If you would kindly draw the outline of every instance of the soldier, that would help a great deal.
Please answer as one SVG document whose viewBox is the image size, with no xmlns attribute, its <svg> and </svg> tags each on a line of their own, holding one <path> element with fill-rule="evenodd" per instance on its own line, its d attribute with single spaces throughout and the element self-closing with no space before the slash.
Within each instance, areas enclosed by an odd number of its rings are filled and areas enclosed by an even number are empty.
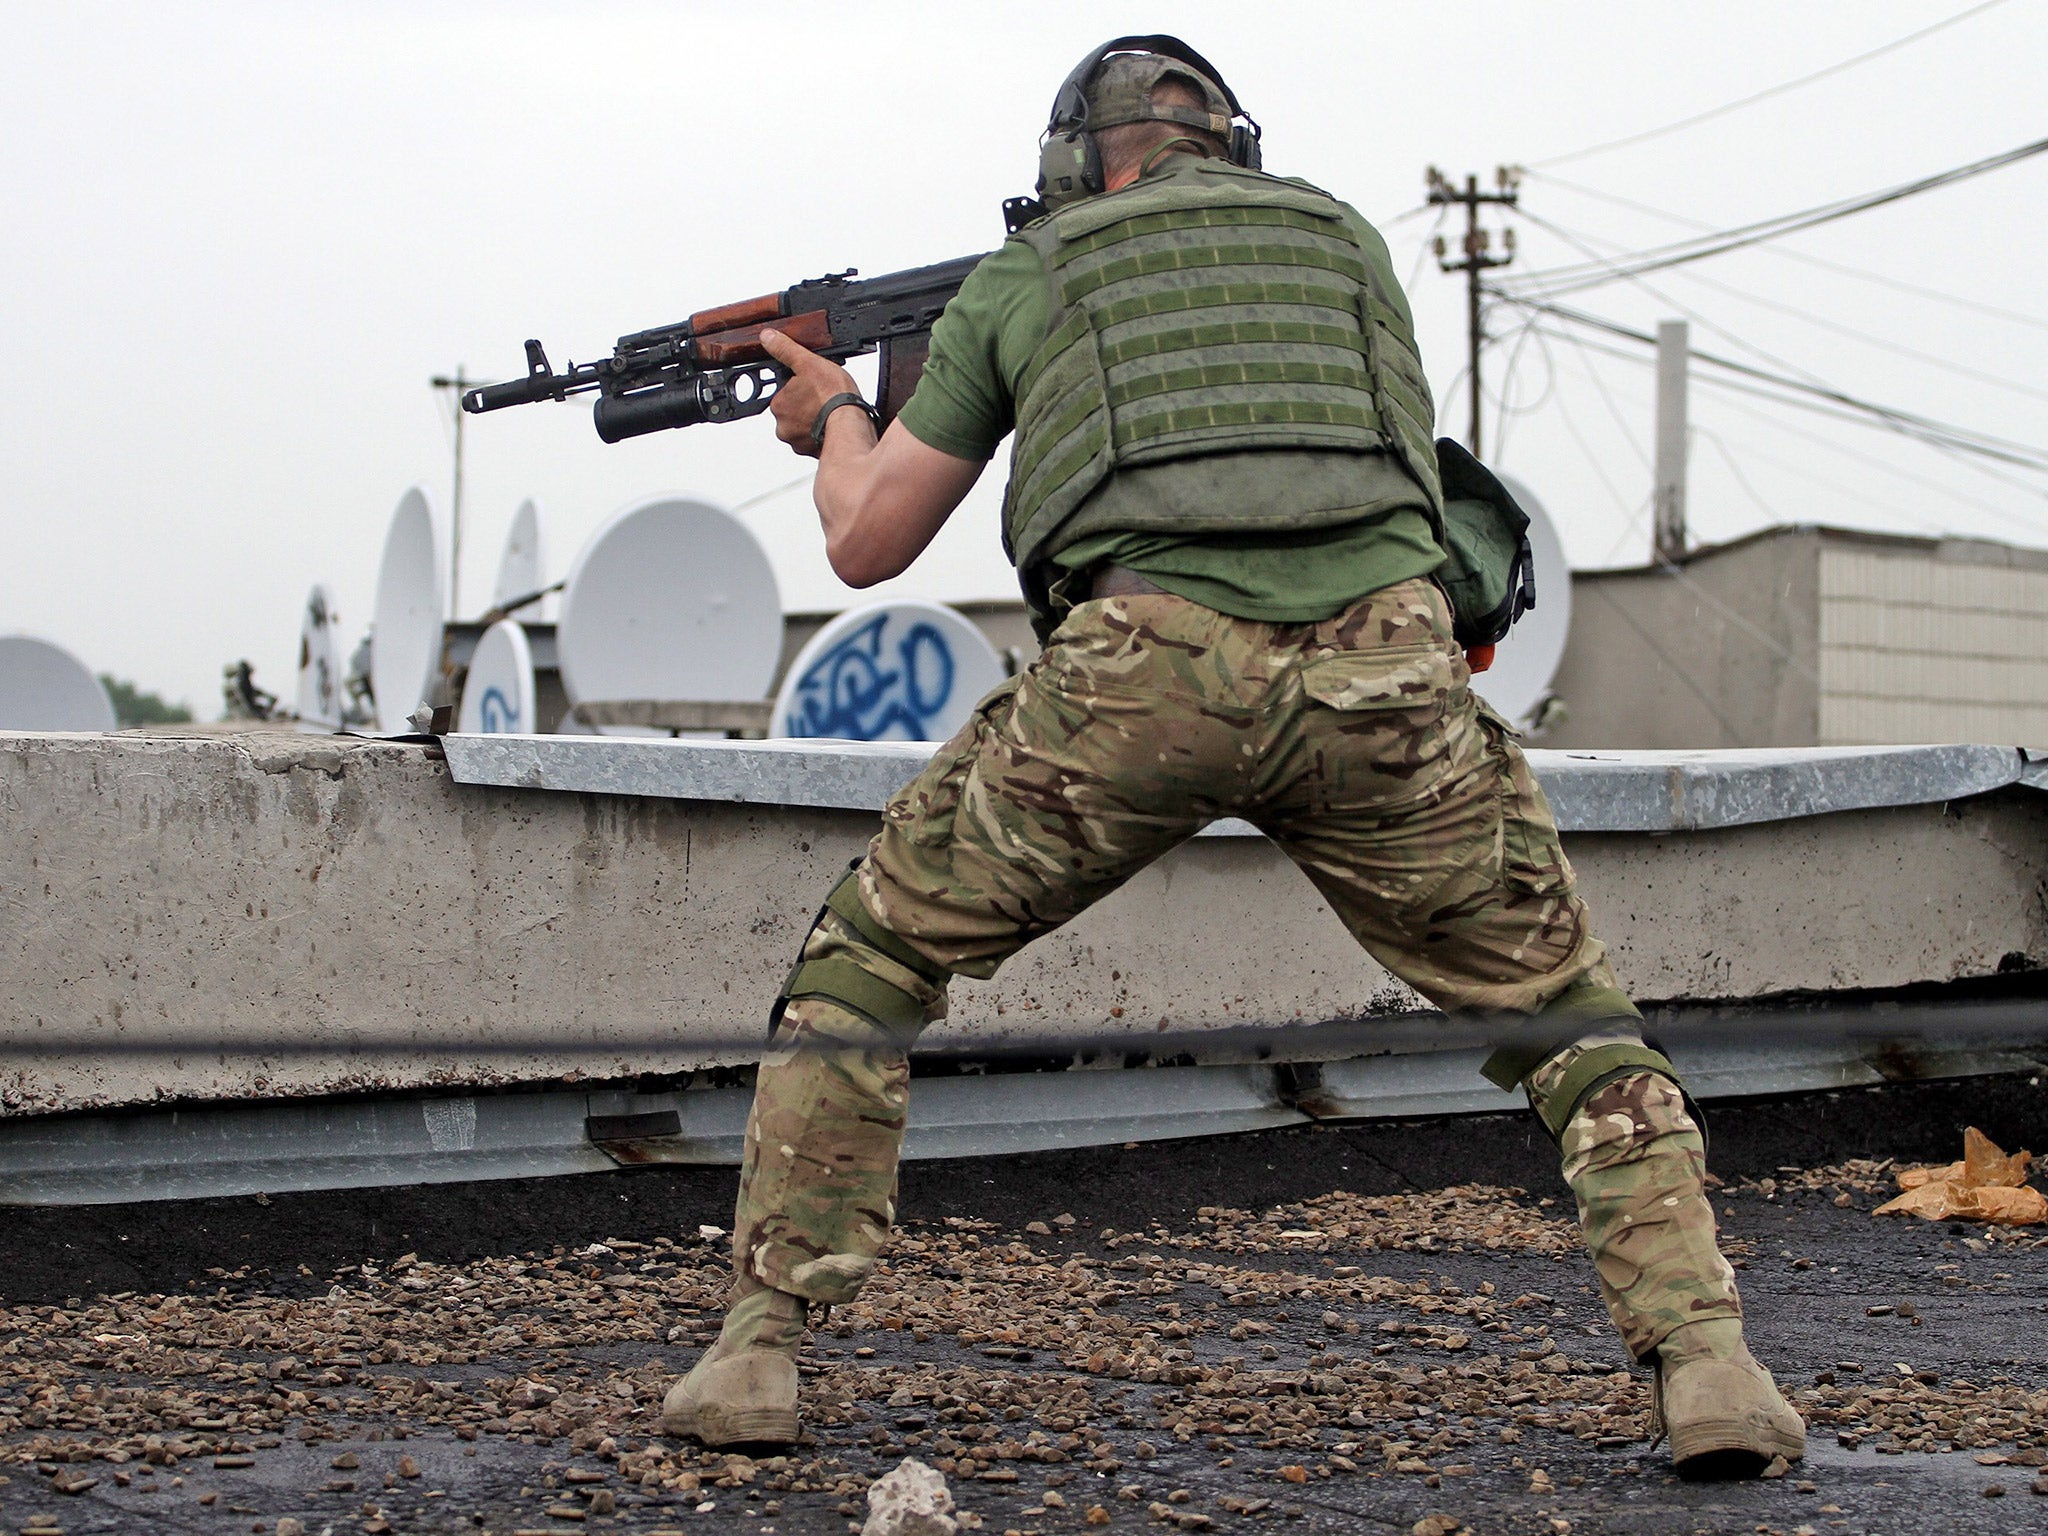
<svg viewBox="0 0 2048 1536">
<path fill-rule="evenodd" d="M 1505 721 L 1473 694 L 1438 571 L 1443 510 L 1428 389 L 1384 241 L 1354 210 L 1314 187 L 1260 172 L 1257 131 L 1212 67 L 1175 38 L 1121 38 L 1090 55 L 1061 88 L 1041 158 L 1043 214 L 978 266 L 938 323 L 918 390 L 884 435 L 847 372 L 771 332 L 770 351 L 792 374 L 772 402 L 780 439 L 820 461 L 814 492 L 833 569 L 857 588 L 906 570 L 1015 430 L 1003 534 L 1046 649 L 1024 675 L 996 690 L 890 805 L 865 857 L 830 891 L 779 1000 L 748 1126 L 735 1226 L 733 1300 L 719 1340 L 665 1399 L 665 1426 L 714 1446 L 796 1438 L 797 1352 L 810 1309 L 855 1297 L 889 1238 L 914 1038 L 943 1013 L 950 976 L 984 977 L 1215 818 L 1243 816 L 1289 853 L 1377 961 L 1442 1007 L 1530 1014 L 1543 1044 L 1495 1054 L 1486 1075 L 1523 1091 L 1558 1144 L 1608 1309 L 1633 1356 L 1655 1372 L 1655 1410 L 1682 1473 L 1745 1476 L 1803 1452 L 1804 1425 L 1743 1344 L 1740 1302 L 1703 1187 L 1704 1143 L 1668 1060 L 1648 1047 L 1594 935 L 1547 805 Z"/>
</svg>

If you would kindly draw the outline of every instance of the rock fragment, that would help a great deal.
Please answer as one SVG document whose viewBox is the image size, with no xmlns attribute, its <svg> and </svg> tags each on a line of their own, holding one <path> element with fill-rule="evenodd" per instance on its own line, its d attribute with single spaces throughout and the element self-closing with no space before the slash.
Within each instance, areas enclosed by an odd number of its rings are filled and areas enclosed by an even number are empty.
<svg viewBox="0 0 2048 1536">
<path fill-rule="evenodd" d="M 907 1457 L 888 1473 L 871 1484 L 867 1492 L 869 1511 L 860 1536 L 954 1536 L 961 1526 L 954 1513 L 954 1501 L 943 1474 L 915 1457 Z"/>
</svg>

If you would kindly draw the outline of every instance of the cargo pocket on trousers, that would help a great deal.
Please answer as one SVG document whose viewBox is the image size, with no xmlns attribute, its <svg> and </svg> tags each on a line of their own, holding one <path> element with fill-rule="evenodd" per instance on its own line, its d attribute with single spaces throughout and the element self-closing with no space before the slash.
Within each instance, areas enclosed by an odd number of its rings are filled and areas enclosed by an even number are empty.
<svg viewBox="0 0 2048 1536">
<path fill-rule="evenodd" d="M 1419 723 L 1443 715 L 1456 682 L 1452 656 L 1436 644 L 1423 643 L 1331 654 L 1303 664 L 1299 673 L 1307 697 L 1328 707 L 1342 711 L 1397 710 L 1417 712 Z"/>
<path fill-rule="evenodd" d="M 1576 877 L 1563 851 L 1553 816 L 1524 754 L 1513 745 L 1519 732 L 1506 718 L 1475 694 L 1473 699 L 1496 767 L 1502 824 L 1503 875 L 1513 887 L 1534 894 L 1561 894 L 1573 890 Z"/>
<path fill-rule="evenodd" d="M 932 763 L 890 801 L 884 810 L 884 818 L 903 831 L 913 844 L 930 847 L 949 841 L 967 778 L 982 754 L 995 720 L 1007 712 L 1023 677 L 1012 677 L 984 696 L 963 728 L 939 750 Z"/>
</svg>

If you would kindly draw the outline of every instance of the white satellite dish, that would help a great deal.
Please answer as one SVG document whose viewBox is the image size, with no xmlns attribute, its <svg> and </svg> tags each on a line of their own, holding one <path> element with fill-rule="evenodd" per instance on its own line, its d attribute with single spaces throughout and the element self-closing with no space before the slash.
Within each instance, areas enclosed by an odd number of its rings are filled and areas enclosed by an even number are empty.
<svg viewBox="0 0 2048 1536">
<path fill-rule="evenodd" d="M 59 645 L 26 635 L 0 636 L 0 730 L 43 732 L 111 732 L 117 728 L 116 714 L 104 687 L 84 663 Z"/>
<path fill-rule="evenodd" d="M 756 701 L 765 697 L 779 657 L 783 626 L 778 588 L 766 555 L 748 530 L 729 514 L 700 500 L 664 498 L 632 506 L 611 518 L 581 550 L 567 578 L 555 637 L 563 686 L 571 702 L 662 701 Z M 667 734 L 633 727 L 604 726 L 605 735 Z"/>
<path fill-rule="evenodd" d="M 380 564 L 372 628 L 372 687 L 379 723 L 386 732 L 406 729 L 408 718 L 430 696 L 440 672 L 448 583 L 447 534 L 426 493 L 416 486 L 402 496 L 389 526 Z"/>
<path fill-rule="evenodd" d="M 538 506 L 529 498 L 521 502 L 515 512 L 499 564 L 491 605 L 492 609 L 502 609 L 509 602 L 539 591 L 546 584 L 544 539 Z M 547 599 L 540 599 L 522 610 L 524 618 L 539 621 Z"/>
<path fill-rule="evenodd" d="M 524 629 L 517 621 L 508 619 L 492 625 L 481 635 L 470 661 L 456 727 L 463 733 L 528 734 L 536 732 L 536 688 L 531 652 Z"/>
<path fill-rule="evenodd" d="M 877 601 L 829 620 L 793 660 L 774 705 L 771 736 L 879 740 L 943 741 L 965 724 L 977 702 L 1006 677 L 1001 658 L 977 626 L 953 609 L 926 600 Z"/>
<path fill-rule="evenodd" d="M 325 587 L 315 584 L 308 597 L 302 618 L 295 707 L 302 733 L 331 733 L 340 729 L 343 722 L 343 684 L 334 631 L 336 617 Z"/>
<path fill-rule="evenodd" d="M 1527 484 L 1505 474 L 1498 476 L 1530 518 L 1529 538 L 1534 558 L 1537 605 L 1521 617 L 1498 647 L 1491 667 L 1473 680 L 1473 688 L 1497 710 L 1520 726 L 1528 726 L 1546 697 L 1563 655 L 1570 625 L 1572 602 L 1571 572 L 1554 524 Z"/>
</svg>

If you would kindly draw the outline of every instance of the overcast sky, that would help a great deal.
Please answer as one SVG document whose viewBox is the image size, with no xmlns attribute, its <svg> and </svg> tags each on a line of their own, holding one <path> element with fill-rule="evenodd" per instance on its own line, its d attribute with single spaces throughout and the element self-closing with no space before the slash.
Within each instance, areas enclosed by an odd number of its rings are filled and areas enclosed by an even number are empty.
<svg viewBox="0 0 2048 1536">
<path fill-rule="evenodd" d="M 1463 290 L 1425 257 L 1424 173 L 1540 162 L 1702 111 L 1848 58 L 1963 10 L 1965 0 L 1780 3 L 1078 4 L 477 3 L 0 3 L 0 632 L 35 632 L 213 717 L 222 663 L 247 655 L 265 685 L 289 695 L 299 609 L 312 582 L 329 584 L 351 643 L 368 619 L 384 525 L 409 484 L 449 501 L 450 433 L 430 375 L 516 373 L 523 337 L 543 337 L 558 365 L 605 352 L 615 336 L 848 265 L 876 274 L 993 247 L 1002 197 L 1028 190 L 1051 93 L 1078 57 L 1115 30 L 1174 29 L 1214 61 L 1265 129 L 1267 168 L 1324 184 L 1383 225 L 1411 289 L 1446 432 L 1465 433 Z M 1720 258 L 1569 301 L 1641 329 L 1690 309 L 1729 335 L 1695 329 L 1694 345 L 1738 356 L 1747 344 L 1854 393 L 2023 442 L 2048 443 L 2047 157 L 1783 241 L 1784 248 L 2019 315 L 2009 319 L 1758 249 Z M 1724 228 L 1939 171 L 2043 136 L 2044 0 L 2009 0 L 1907 48 L 1687 131 L 1557 165 L 1522 186 L 1529 211 L 1603 253 L 1677 239 L 1687 228 L 1582 189 Z M 1709 542 L 1786 520 L 2048 543 L 2047 476 L 1978 466 L 1879 433 L 1698 387 L 1691 495 L 1695 538 Z M 762 420 L 601 445 L 582 406 L 542 405 L 470 421 L 462 607 L 481 606 L 516 502 L 539 498 L 556 575 L 607 515 L 650 494 L 691 490 L 731 506 L 803 473 Z M 1647 366 L 1530 334 L 1504 309 L 1485 375 L 1513 412 L 1489 411 L 1487 456 L 1537 489 L 1580 567 L 1641 561 L 1647 542 L 1652 393 Z M 1001 458 L 900 590 L 956 599 L 1014 592 L 997 540 Z M 743 512 L 774 558 L 786 608 L 842 607 L 801 488 Z M 1513 216 L 1522 271 L 1580 259 L 1559 234 Z"/>
</svg>

